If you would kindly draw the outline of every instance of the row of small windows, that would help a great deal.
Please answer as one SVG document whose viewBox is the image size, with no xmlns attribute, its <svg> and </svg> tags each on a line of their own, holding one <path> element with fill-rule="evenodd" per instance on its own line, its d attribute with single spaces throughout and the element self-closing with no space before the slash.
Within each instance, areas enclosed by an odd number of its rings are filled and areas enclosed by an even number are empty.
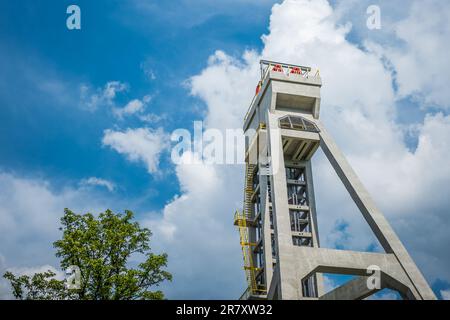
<svg viewBox="0 0 450 320">
<path fill-rule="evenodd" d="M 308 206 L 308 199 L 306 178 L 305 167 L 286 167 L 285 169 L 287 185 L 288 204 L 298 206 Z M 290 209 L 289 211 L 291 231 L 297 233 L 311 233 L 311 222 L 308 210 L 294 210 Z M 306 246 L 310 247 L 313 245 L 311 236 L 304 236 L 293 234 L 292 237 L 293 245 L 298 246 Z"/>
<path fill-rule="evenodd" d="M 307 188 L 306 183 L 305 168 L 293 167 L 286 167 L 285 169 L 286 177 L 288 181 L 287 187 L 288 195 L 288 203 L 292 205 L 308 206 Z M 289 210 L 291 231 L 302 233 L 311 233 L 311 225 L 308 211 L 300 210 Z M 293 244 L 297 246 L 312 246 L 312 238 L 294 235 L 292 237 Z M 261 201 L 260 192 L 258 191 L 256 198 L 253 204 L 253 209 L 255 216 L 259 216 L 259 219 L 262 219 L 259 215 L 261 208 Z M 262 236 L 262 221 L 259 220 L 257 224 L 255 232 L 255 239 L 258 243 Z M 260 248 L 257 254 L 257 266 L 264 266 L 263 248 Z M 274 234 L 271 234 L 271 245 L 272 257 L 275 259 L 277 255 Z M 269 205 L 269 212 L 270 228 L 274 230 L 274 219 L 272 207 L 273 206 Z M 257 170 L 253 177 L 253 189 L 255 190 L 259 184 L 259 176 Z M 270 204 L 272 202 L 271 185 L 271 180 L 268 179 L 267 184 L 268 198 Z"/>
</svg>

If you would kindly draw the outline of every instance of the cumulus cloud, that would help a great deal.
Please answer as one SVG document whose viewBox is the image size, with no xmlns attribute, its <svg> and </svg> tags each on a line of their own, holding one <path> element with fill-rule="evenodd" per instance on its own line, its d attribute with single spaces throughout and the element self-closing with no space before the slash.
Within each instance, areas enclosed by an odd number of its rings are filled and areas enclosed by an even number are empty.
<svg viewBox="0 0 450 320">
<path fill-rule="evenodd" d="M 191 160 L 195 155 L 189 151 L 183 154 L 182 159 L 175 169 L 181 193 L 165 206 L 162 217 L 155 216 L 146 222 L 155 233 L 154 247 L 168 252 L 170 269 L 174 276 L 172 284 L 164 288 L 169 297 L 209 299 L 214 298 L 238 298 L 245 288 L 245 278 L 242 269 L 242 260 L 238 234 L 232 224 L 233 216 L 236 209 L 242 206 L 243 166 L 229 166 L 198 164 Z M 258 75 L 257 52 L 246 52 L 242 59 L 235 59 L 219 50 L 208 59 L 208 67 L 188 81 L 192 95 L 206 102 L 208 109 L 204 123 L 204 130 L 212 128 L 221 130 L 225 137 L 225 129 L 239 129 L 248 104 L 250 103 Z"/>
<path fill-rule="evenodd" d="M 173 283 L 163 287 L 168 297 L 177 298 L 216 299 L 221 298 L 237 298 L 245 288 L 245 280 L 241 264 L 242 260 L 240 251 L 238 234 L 231 224 L 234 210 L 241 205 L 236 199 L 241 199 L 242 194 L 241 188 L 235 184 L 241 180 L 240 171 L 228 166 L 215 166 L 203 164 L 184 164 L 192 161 L 184 161 L 175 168 L 182 192 L 164 207 L 162 218 L 156 216 L 144 222 L 154 232 L 153 247 L 167 252 L 169 256 L 169 269 L 174 275 Z M 184 159 L 193 157 L 193 153 L 188 152 L 183 155 Z"/>
<path fill-rule="evenodd" d="M 116 185 L 112 182 L 105 179 L 94 177 L 89 177 L 91 178 L 84 179 L 79 183 L 83 186 L 99 186 L 104 187 L 110 191 L 111 192 L 112 192 L 116 189 Z"/>
<path fill-rule="evenodd" d="M 78 212 L 90 211 L 99 213 L 103 199 L 82 189 L 66 188 L 56 191 L 47 180 L 38 178 L 24 178 L 8 173 L 0 172 L 0 178 L 0 201 L 1 205 L 0 210 L 0 254 L 6 257 L 19 256 L 23 258 L 18 260 L 25 266 L 37 255 L 41 255 L 42 251 L 34 251 L 36 247 L 46 248 L 45 252 L 51 252 L 51 244 L 57 237 L 59 220 L 63 213 L 64 208 L 68 207 Z M 22 246 L 20 252 L 15 252 L 17 245 Z"/>
<path fill-rule="evenodd" d="M 447 20 L 450 15 L 450 9 L 446 1 L 434 0 L 414 0 L 403 2 L 400 6 L 398 1 L 380 0 L 375 3 L 381 9 L 381 30 L 370 31 L 366 26 L 367 15 L 366 10 L 368 6 L 375 4 L 370 0 L 337 0 L 334 15 L 338 17 L 341 24 L 352 22 L 352 38 L 360 40 L 365 48 L 379 54 L 393 74 L 396 85 L 396 95 L 398 99 L 411 98 L 420 104 L 422 108 L 436 107 L 448 110 L 449 106 L 449 94 L 445 87 L 448 80 L 449 68 L 447 61 L 447 53 L 450 49 L 447 40 L 450 35 L 450 27 Z"/>
<path fill-rule="evenodd" d="M 139 118 L 142 122 L 152 124 L 158 123 L 162 121 L 167 119 L 167 114 L 160 114 L 152 113 L 148 113 L 146 114 L 140 115 Z"/>
<path fill-rule="evenodd" d="M 65 274 L 62 270 L 58 269 L 51 265 L 44 265 L 32 267 L 14 267 L 6 268 L 5 261 L 0 254 L 0 300 L 10 300 L 14 299 L 10 282 L 3 278 L 3 276 L 7 271 L 11 272 L 16 275 L 20 276 L 25 275 L 32 276 L 36 273 L 41 273 L 49 271 L 55 273 L 54 279 L 62 280 L 65 278 Z"/>
<path fill-rule="evenodd" d="M 128 129 L 123 132 L 110 130 L 105 130 L 102 142 L 104 146 L 108 146 L 110 147 L 119 153 L 125 155 L 129 161 L 136 162 L 143 162 L 146 166 L 149 173 L 154 174 L 158 172 L 161 153 L 168 148 L 169 138 L 167 134 L 162 129 L 152 130 L 148 128 L 138 128 L 136 129 Z"/>
<path fill-rule="evenodd" d="M 203 100 L 208 105 L 208 110 L 205 121 L 205 127 L 215 128 L 223 130 L 227 128 L 233 129 L 242 127 L 242 120 L 246 112 L 246 108 L 250 103 L 254 89 L 259 70 L 257 53 L 253 51 L 246 51 L 243 56 L 242 60 L 231 57 L 221 50 L 217 50 L 208 60 L 208 66 L 198 75 L 193 76 L 188 83 L 191 89 L 191 94 Z"/>
<path fill-rule="evenodd" d="M 150 95 L 145 95 L 142 100 L 140 99 L 134 99 L 130 101 L 122 108 L 114 108 L 113 112 L 115 116 L 121 119 L 126 115 L 130 115 L 142 113 L 145 109 L 145 108 L 150 102 L 152 98 Z"/>
<path fill-rule="evenodd" d="M 395 122 L 397 110 L 391 70 L 385 66 L 384 61 L 374 53 L 364 51 L 345 39 L 350 28 L 340 28 L 332 9 L 326 1 L 286 1 L 281 5 L 275 5 L 272 12 L 270 34 L 264 37 L 265 45 L 263 57 L 320 67 L 324 85 L 322 92 L 322 112 L 321 117 L 380 206 L 397 229 L 428 277 L 434 279 L 445 274 L 446 279 L 450 276 L 446 267 L 450 262 L 442 246 L 450 240 L 440 225 L 449 225 L 448 201 L 444 192 L 438 192 L 450 179 L 446 158 L 450 157 L 448 116 L 440 114 L 430 114 L 425 118 L 417 132 L 419 142 L 416 150 L 410 151 L 404 141 L 404 133 Z M 345 237 L 341 239 L 348 247 L 361 250 L 372 246 L 373 238 L 362 219 L 357 219 L 356 211 L 344 189 L 338 185 L 338 180 L 321 153 L 314 159 L 321 233 L 327 246 L 336 246 L 336 239 L 328 237 L 336 231 L 335 224 L 341 216 L 348 224 Z M 432 207 L 433 219 L 426 227 L 416 221 L 427 208 Z M 421 232 L 434 233 L 437 238 L 425 244 L 414 236 Z M 432 15 L 447 11 L 430 6 L 427 12 Z M 432 260 L 439 263 L 439 273 L 434 266 L 427 262 Z M 439 34 L 439 30 L 428 29 L 429 35 Z M 430 258 L 428 246 L 437 248 Z M 295 19 L 295 12 L 301 14 L 304 19 Z M 421 87 L 423 94 L 429 94 L 425 87 Z M 332 195 L 328 200 L 321 195 Z M 414 11 L 409 20 L 415 18 Z M 416 25 L 422 24 L 418 18 Z M 432 170 L 430 163 L 435 165 Z M 355 237 L 348 237 L 348 233 Z"/>
<path fill-rule="evenodd" d="M 448 61 L 448 53 L 450 49 L 448 42 L 450 35 L 450 25 L 448 21 L 450 14 L 450 7 L 447 2 L 436 0 L 428 0 L 424 1 L 415 1 L 410 5 L 408 16 L 404 19 L 394 23 L 391 27 L 401 45 L 394 47 L 390 46 L 380 50 L 392 64 L 395 70 L 399 97 L 412 96 L 422 102 L 424 107 L 440 107 L 450 109 L 450 93 L 447 89 L 450 71 L 450 65 Z"/>
<path fill-rule="evenodd" d="M 342 12 L 338 15 L 326 0 L 287 0 L 273 6 L 268 34 L 263 36 L 264 47 L 262 52 L 246 51 L 240 58 L 233 57 L 220 50 L 211 56 L 205 69 L 190 79 L 191 93 L 207 104 L 206 127 L 222 129 L 240 127 L 258 79 L 258 59 L 263 58 L 320 68 L 323 80 L 321 117 L 359 175 L 406 245 L 430 281 L 440 277 L 450 279 L 449 269 L 450 259 L 445 248 L 450 241 L 450 235 L 445 231 L 449 224 L 448 211 L 449 203 L 444 191 L 450 180 L 448 166 L 450 134 L 449 117 L 444 114 L 428 114 L 417 128 L 418 146 L 412 149 L 405 142 L 405 131 L 396 123 L 398 95 L 393 85 L 395 73 L 379 53 L 354 44 L 347 39 L 351 30 L 351 23 L 341 23 Z M 238 237 L 227 230 L 231 227 L 220 227 L 216 223 L 230 224 L 233 210 L 241 206 L 243 167 L 200 166 L 195 168 L 181 165 L 177 167 L 177 176 L 182 187 L 182 193 L 166 206 L 161 220 L 152 220 L 152 224 L 167 242 L 172 240 L 169 253 L 178 261 L 174 264 L 176 281 L 183 286 L 201 287 L 196 271 L 209 280 L 202 290 L 214 287 L 225 278 L 233 284 L 242 272 L 237 266 L 241 261 L 229 246 Z M 380 250 L 373 235 L 323 155 L 320 151 L 314 159 L 314 169 L 319 223 L 322 245 L 330 247 L 343 247 L 356 250 Z M 434 92 L 425 86 L 414 86 L 416 91 L 432 97 Z M 430 6 L 427 14 L 440 14 L 446 11 Z M 201 268 L 195 257 L 208 261 L 209 269 Z M 182 289 L 167 288 L 175 296 L 186 294 Z M 207 259 L 216 256 L 216 252 L 227 252 L 226 259 Z M 420 16 L 412 10 L 408 19 L 415 19 L 420 26 Z M 223 270 L 224 263 L 228 268 L 218 280 L 216 269 Z M 433 35 L 440 32 L 431 27 L 422 32 Z M 227 297 L 236 297 L 239 293 L 231 287 Z M 412 47 L 403 55 L 414 56 Z M 406 35 L 399 31 L 398 37 L 405 40 Z M 425 242 L 418 234 L 428 234 Z M 188 233 L 190 241 L 183 241 Z M 426 212 L 427 223 L 422 223 Z M 198 220 L 206 222 L 199 226 Z M 233 248 L 239 252 L 237 243 Z"/>
<path fill-rule="evenodd" d="M 6 270 L 5 258 L 0 254 L 0 276 L 1 274 L 0 281 L 0 300 L 8 300 L 13 299 L 13 296 L 10 290 L 12 290 L 11 289 L 7 281 L 6 282 L 3 278 L 4 273 L 8 270 Z"/>
<path fill-rule="evenodd" d="M 93 89 L 84 83 L 80 87 L 81 108 L 82 107 L 90 111 L 95 111 L 101 106 L 105 106 L 109 107 L 112 113 L 117 119 L 122 120 L 127 116 L 136 115 L 141 121 L 154 123 L 162 120 L 165 116 L 152 113 L 144 113 L 147 107 L 150 103 L 153 97 L 152 95 L 148 94 L 143 97 L 130 100 L 122 107 L 118 106 L 116 99 L 119 93 L 125 92 L 129 90 L 129 85 L 119 81 L 109 81 L 101 88 Z"/>
<path fill-rule="evenodd" d="M 59 221 L 66 207 L 80 213 L 90 212 L 95 213 L 101 212 L 108 208 L 112 208 L 115 202 L 111 199 L 105 199 L 94 192 L 78 188 L 71 188 L 55 189 L 47 180 L 40 178 L 31 178 L 21 177 L 10 173 L 0 172 L 0 222 L 0 298 L 10 298 L 10 287 L 2 277 L 5 271 L 9 270 L 20 273 L 32 273 L 50 269 L 57 272 L 55 266 L 59 265 L 52 249 L 52 243 L 60 238 Z"/>
<path fill-rule="evenodd" d="M 81 97 L 82 103 L 87 109 L 93 111 L 97 109 L 98 107 L 103 105 L 112 106 L 114 105 L 114 100 L 118 93 L 128 90 L 128 85 L 119 81 L 108 81 L 103 88 L 98 88 L 94 90 L 87 85 L 83 84 L 80 88 Z"/>
<path fill-rule="evenodd" d="M 29 267 L 18 267 L 8 268 L 8 270 L 16 275 L 26 275 L 31 276 L 35 274 L 36 273 L 42 273 L 50 270 L 51 271 L 55 273 L 55 278 L 60 280 L 64 279 L 65 275 L 63 271 L 57 269 L 53 266 L 49 265 L 41 265 L 43 266 Z"/>
<path fill-rule="evenodd" d="M 205 129 L 212 128 L 222 130 L 241 127 L 243 117 L 252 98 L 259 75 L 258 59 L 263 58 L 319 67 L 323 80 L 321 117 L 365 184 L 396 229 L 428 279 L 442 278 L 450 281 L 450 258 L 447 253 L 449 217 L 449 201 L 445 191 L 450 181 L 448 161 L 450 154 L 450 117 L 444 113 L 430 113 L 419 121 L 416 131 L 418 142 L 416 149 L 405 144 L 405 132 L 396 122 L 398 98 L 412 96 L 425 105 L 437 105 L 447 111 L 448 93 L 442 85 L 448 82 L 450 73 L 444 57 L 448 35 L 447 24 L 438 22 L 449 21 L 448 3 L 429 0 L 420 4 L 428 9 L 419 11 L 417 1 L 407 9 L 406 16 L 392 24 L 392 37 L 403 46 L 381 46 L 373 39 L 362 47 L 348 40 L 352 28 L 344 11 L 353 9 L 341 7 L 339 13 L 325 0 L 287 0 L 273 6 L 268 33 L 262 37 L 264 46 L 261 52 L 245 51 L 241 57 L 233 57 L 219 49 L 210 57 L 205 68 L 188 81 L 192 95 L 204 101 L 207 107 Z M 233 211 L 242 206 L 243 167 L 182 163 L 175 168 L 181 191 L 164 208 L 161 217 L 153 213 L 145 222 L 155 233 L 153 247 L 169 253 L 169 268 L 174 274 L 174 282 L 164 288 L 170 298 L 237 298 L 245 287 L 238 233 L 232 227 Z M 53 265 L 51 254 L 42 255 L 56 238 L 57 222 L 65 206 L 85 204 L 91 209 L 100 206 L 79 190 L 69 189 L 56 193 L 46 181 L 18 178 L 8 174 L 0 174 L 0 204 L 0 254 L 13 260 L 3 261 L 3 265 Z M 365 250 L 377 246 L 374 238 L 322 153 L 313 158 L 320 233 L 323 246 Z M 169 139 L 162 129 L 137 128 L 123 131 L 105 130 L 102 143 L 133 161 L 143 163 L 151 175 L 158 172 L 160 157 L 167 148 Z M 126 90 L 127 86 L 120 82 L 109 82 L 104 88 L 92 90 L 88 87 L 81 87 L 86 106 L 94 109 L 102 104 L 113 105 L 117 94 Z M 143 107 L 136 99 L 123 107 L 123 115 L 140 113 Z M 416 77 L 417 64 L 424 67 L 419 70 L 424 77 Z M 20 252 L 11 252 L 19 244 L 24 249 Z M 441 293 L 448 298 L 448 290 Z M 188 152 L 183 157 L 194 156 Z"/>
</svg>

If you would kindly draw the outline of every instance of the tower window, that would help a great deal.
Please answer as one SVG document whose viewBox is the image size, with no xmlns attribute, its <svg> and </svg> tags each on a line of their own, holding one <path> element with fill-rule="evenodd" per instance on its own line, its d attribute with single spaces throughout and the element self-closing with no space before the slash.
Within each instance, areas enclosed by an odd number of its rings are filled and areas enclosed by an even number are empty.
<svg viewBox="0 0 450 320">
<path fill-rule="evenodd" d="M 290 215 L 291 231 L 298 232 L 310 232 L 310 225 L 308 216 L 308 212 L 304 211 L 296 210 L 289 210 Z"/>
<path fill-rule="evenodd" d="M 308 205 L 307 200 L 306 188 L 305 186 L 297 185 L 289 185 L 287 186 L 288 196 L 288 203 L 291 205 L 299 205 L 304 206 Z"/>
<path fill-rule="evenodd" d="M 274 229 L 274 223 L 273 214 L 272 207 L 269 207 L 269 211 L 270 227 L 272 229 Z"/>
<path fill-rule="evenodd" d="M 296 168 L 286 167 L 286 177 L 288 180 L 292 180 L 304 182 L 305 181 L 305 177 L 304 168 Z"/>
<path fill-rule="evenodd" d="M 274 234 L 271 234 L 271 242 L 272 254 L 272 258 L 276 258 L 275 240 L 275 238 Z"/>
<path fill-rule="evenodd" d="M 316 133 L 320 132 L 320 131 L 314 123 L 302 117 L 289 115 L 284 117 L 283 117 L 279 120 L 279 124 L 280 128 L 284 129 L 288 129 L 302 131 L 314 132 Z"/>
<path fill-rule="evenodd" d="M 312 242 L 311 238 L 306 237 L 294 236 L 292 238 L 294 247 L 295 246 L 301 246 L 312 247 Z"/>
</svg>

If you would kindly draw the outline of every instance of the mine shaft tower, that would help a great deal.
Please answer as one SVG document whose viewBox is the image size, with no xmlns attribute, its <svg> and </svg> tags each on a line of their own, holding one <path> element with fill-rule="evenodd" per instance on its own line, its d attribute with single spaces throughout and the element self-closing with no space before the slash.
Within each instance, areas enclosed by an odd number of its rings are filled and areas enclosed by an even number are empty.
<svg viewBox="0 0 450 320">
<path fill-rule="evenodd" d="M 319 119 L 321 97 L 320 92 L 322 84 L 319 72 L 310 68 L 261 60 L 261 78 L 254 98 L 244 119 L 244 130 L 246 134 L 246 167 L 243 211 L 235 214 L 234 223 L 239 229 L 248 287 L 240 299 L 343 299 L 348 300 L 363 299 L 385 288 L 395 290 L 405 299 L 437 299 L 423 276 L 383 215 L 377 208 L 369 194 Z M 356 252 L 321 248 L 318 233 L 311 159 L 320 146 L 386 253 Z M 323 290 L 323 273 L 352 275 L 357 277 L 326 294 Z M 367 269 L 377 265 L 380 273 L 380 287 L 367 286 L 368 275 Z"/>
</svg>

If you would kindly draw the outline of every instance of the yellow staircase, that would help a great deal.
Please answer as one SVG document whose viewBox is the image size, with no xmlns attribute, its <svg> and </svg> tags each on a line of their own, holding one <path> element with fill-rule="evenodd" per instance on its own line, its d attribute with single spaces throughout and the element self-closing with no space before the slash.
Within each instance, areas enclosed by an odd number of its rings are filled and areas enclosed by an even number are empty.
<svg viewBox="0 0 450 320">
<path fill-rule="evenodd" d="M 238 227 L 240 235 L 240 243 L 242 248 L 244 264 L 244 268 L 248 284 L 248 289 L 252 295 L 257 296 L 266 294 L 266 288 L 257 284 L 256 279 L 257 274 L 261 269 L 254 266 L 253 255 L 253 251 L 257 244 L 250 242 L 249 235 L 249 228 L 255 227 L 255 223 L 253 215 L 253 203 L 252 198 L 254 193 L 253 186 L 253 176 L 257 165 L 246 164 L 246 175 L 244 191 L 244 208 L 243 212 L 235 211 L 234 224 Z"/>
<path fill-rule="evenodd" d="M 252 209 L 253 204 L 252 199 L 254 190 L 253 189 L 253 178 L 256 165 L 251 164 L 247 164 L 246 167 L 246 175 L 244 195 L 244 210 L 243 214 L 247 216 L 247 218 L 251 218 L 253 215 L 253 207 Z"/>
</svg>

